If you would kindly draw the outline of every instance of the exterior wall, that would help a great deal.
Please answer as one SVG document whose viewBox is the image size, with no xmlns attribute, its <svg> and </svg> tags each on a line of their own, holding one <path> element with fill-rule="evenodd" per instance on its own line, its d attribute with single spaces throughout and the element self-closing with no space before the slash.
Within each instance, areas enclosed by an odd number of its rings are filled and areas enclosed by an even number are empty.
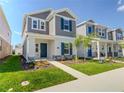
<svg viewBox="0 0 124 93">
<path fill-rule="evenodd" d="M 21 44 L 19 44 L 15 46 L 15 54 L 18 55 L 22 55 L 22 48 Z"/>
<path fill-rule="evenodd" d="M 55 53 L 53 54 L 57 55 L 61 55 L 61 44 L 62 42 L 67 43 L 72 43 L 73 45 L 74 39 L 75 38 L 62 37 L 55 37 L 55 52 L 54 50 Z M 72 51 L 73 55 L 76 55 L 76 52 L 74 44 L 72 47 L 73 49 L 73 53 Z"/>
<path fill-rule="evenodd" d="M 25 58 L 28 58 L 26 57 L 27 53 L 27 37 L 24 41 L 24 43 L 22 47 L 23 47 L 23 50 L 22 51 L 24 52 L 22 53 Z"/>
<path fill-rule="evenodd" d="M 0 59 L 5 57 L 11 54 L 11 32 L 8 24 L 4 14 L 0 6 L 0 40 L 2 40 L 2 50 L 0 50 Z"/>
<path fill-rule="evenodd" d="M 40 58 L 41 53 L 40 55 L 41 51 L 42 52 L 40 49 L 40 44 L 43 43 L 47 43 L 47 58 L 50 59 L 52 58 L 53 54 L 52 52 L 54 51 L 54 45 L 53 47 L 54 41 L 51 40 L 39 39 L 36 38 L 35 40 L 35 44 L 38 44 L 39 46 L 38 52 L 35 51 L 35 58 Z M 35 50 L 35 49 L 34 48 L 34 50 Z"/>
<path fill-rule="evenodd" d="M 76 37 L 76 21 L 73 21 L 72 19 L 72 31 L 70 32 L 62 31 L 61 28 L 61 17 L 57 16 L 55 18 L 56 23 L 55 21 L 55 29 L 56 35 L 63 36 L 72 37 Z"/>
<path fill-rule="evenodd" d="M 0 59 L 4 58 L 5 57 L 10 55 L 11 53 L 11 45 L 3 39 L 0 37 L 0 40 L 2 40 L 2 50 L 0 50 Z"/>
<path fill-rule="evenodd" d="M 45 27 L 46 30 L 45 31 L 41 30 L 36 30 L 32 29 L 32 18 L 30 17 L 28 17 L 28 21 L 27 30 L 29 32 L 42 34 L 49 34 L 49 24 L 46 20 L 46 27 L 45 25 L 46 29 Z M 40 28 L 39 24 L 38 27 L 39 28 Z M 38 22 L 39 22 L 39 21 L 38 20 Z"/>
<path fill-rule="evenodd" d="M 55 36 L 55 18 L 53 17 L 49 22 L 49 35 L 51 35 Z"/>
<path fill-rule="evenodd" d="M 77 33 L 75 34 L 80 35 L 86 36 L 86 25 L 82 25 L 82 26 L 77 27 Z"/>
</svg>

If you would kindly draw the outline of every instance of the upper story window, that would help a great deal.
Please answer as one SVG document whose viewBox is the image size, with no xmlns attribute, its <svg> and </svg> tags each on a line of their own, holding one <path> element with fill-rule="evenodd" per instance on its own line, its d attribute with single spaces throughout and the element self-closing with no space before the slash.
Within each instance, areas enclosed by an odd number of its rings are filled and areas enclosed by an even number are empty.
<svg viewBox="0 0 124 93">
<path fill-rule="evenodd" d="M 42 20 L 40 20 L 40 28 L 41 30 L 45 30 L 45 22 Z"/>
<path fill-rule="evenodd" d="M 116 37 L 117 39 L 118 40 L 122 40 L 123 38 L 122 33 L 117 33 Z"/>
<path fill-rule="evenodd" d="M 73 31 L 72 30 L 72 21 L 68 19 L 61 18 L 61 30 L 69 32 Z"/>
<path fill-rule="evenodd" d="M 32 29 L 38 29 L 38 19 L 33 19 L 32 17 Z"/>
<path fill-rule="evenodd" d="M 36 30 L 40 30 L 44 31 L 45 29 L 45 21 L 41 19 L 37 18 L 33 18 L 32 16 L 32 29 Z"/>
<path fill-rule="evenodd" d="M 96 30 L 97 32 L 99 37 L 101 38 L 105 38 L 106 34 L 106 30 L 105 29 L 97 28 Z"/>
</svg>

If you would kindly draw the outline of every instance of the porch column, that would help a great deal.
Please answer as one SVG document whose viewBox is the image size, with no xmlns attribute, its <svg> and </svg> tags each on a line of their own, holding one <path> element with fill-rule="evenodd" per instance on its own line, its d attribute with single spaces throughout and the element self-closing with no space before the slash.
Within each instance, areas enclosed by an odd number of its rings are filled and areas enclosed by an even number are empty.
<svg viewBox="0 0 124 93">
<path fill-rule="evenodd" d="M 100 59 L 100 44 L 98 40 L 97 43 L 97 58 Z"/>
<path fill-rule="evenodd" d="M 111 46 L 112 48 L 112 57 L 114 57 L 114 49 L 113 46 L 114 48 L 113 44 L 113 42 Z"/>
<path fill-rule="evenodd" d="M 105 43 L 105 55 L 106 59 L 108 56 L 108 52 L 107 43 Z"/>
<path fill-rule="evenodd" d="M 27 42 L 27 60 L 28 58 L 29 57 L 35 57 L 35 39 L 31 37 L 28 37 Z"/>
</svg>

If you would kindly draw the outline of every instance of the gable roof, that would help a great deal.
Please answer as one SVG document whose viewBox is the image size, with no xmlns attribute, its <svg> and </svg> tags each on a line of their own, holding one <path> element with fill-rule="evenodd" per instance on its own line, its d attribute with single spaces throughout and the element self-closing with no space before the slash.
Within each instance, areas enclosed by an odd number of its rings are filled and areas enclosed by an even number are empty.
<svg viewBox="0 0 124 93">
<path fill-rule="evenodd" d="M 29 16 L 33 15 L 46 12 L 50 11 L 51 13 L 52 9 L 51 8 L 47 8 L 49 9 L 40 10 L 33 12 L 32 12 L 25 14 Z"/>
<path fill-rule="evenodd" d="M 55 13 L 58 14 L 56 13 L 66 12 L 69 13 L 75 20 L 77 18 L 75 14 L 71 12 L 72 11 L 67 8 L 63 8 L 63 9 L 56 10 Z"/>
</svg>

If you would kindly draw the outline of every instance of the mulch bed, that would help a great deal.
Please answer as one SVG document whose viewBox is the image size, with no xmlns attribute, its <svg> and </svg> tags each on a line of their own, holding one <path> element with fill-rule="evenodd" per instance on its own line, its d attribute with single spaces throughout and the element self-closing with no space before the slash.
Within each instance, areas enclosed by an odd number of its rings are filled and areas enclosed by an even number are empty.
<svg viewBox="0 0 124 93">
<path fill-rule="evenodd" d="M 31 63 L 26 63 L 26 59 L 22 56 L 20 56 L 21 64 L 22 64 L 22 68 L 25 70 L 30 70 L 41 69 L 45 69 L 55 67 L 53 65 L 48 62 L 46 61 L 48 60 L 44 61 L 39 61 Z"/>
<path fill-rule="evenodd" d="M 82 60 L 78 60 L 77 62 L 73 60 L 69 60 L 65 61 L 61 61 L 59 62 L 66 65 L 75 64 L 86 64 L 88 62 L 83 62 Z"/>
</svg>

